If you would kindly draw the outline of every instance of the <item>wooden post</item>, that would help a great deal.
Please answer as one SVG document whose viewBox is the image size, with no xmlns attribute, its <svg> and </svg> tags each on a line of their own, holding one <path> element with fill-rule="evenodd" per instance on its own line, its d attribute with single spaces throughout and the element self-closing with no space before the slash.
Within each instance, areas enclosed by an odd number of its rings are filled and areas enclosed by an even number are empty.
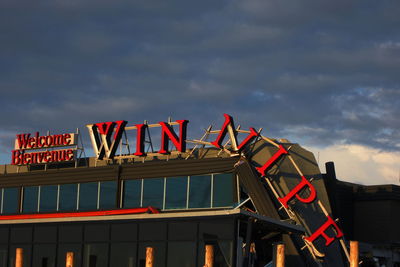
<svg viewBox="0 0 400 267">
<path fill-rule="evenodd" d="M 359 245 L 358 241 L 350 241 L 350 267 L 358 267 L 359 265 Z"/>
<path fill-rule="evenodd" d="M 274 249 L 273 262 L 273 266 L 278 267 L 284 267 L 285 265 L 285 245 L 282 243 L 278 243 L 274 244 Z"/>
<path fill-rule="evenodd" d="M 23 267 L 23 248 L 16 248 L 15 265 L 15 267 Z"/>
<path fill-rule="evenodd" d="M 154 261 L 154 248 L 150 247 L 146 247 L 146 265 L 144 266 L 149 267 L 153 267 Z"/>
<path fill-rule="evenodd" d="M 214 265 L 214 246 L 212 245 L 206 245 L 205 248 L 205 263 L 204 267 L 213 267 Z"/>
<path fill-rule="evenodd" d="M 67 252 L 66 255 L 66 267 L 74 267 L 74 253 L 72 252 Z"/>
</svg>

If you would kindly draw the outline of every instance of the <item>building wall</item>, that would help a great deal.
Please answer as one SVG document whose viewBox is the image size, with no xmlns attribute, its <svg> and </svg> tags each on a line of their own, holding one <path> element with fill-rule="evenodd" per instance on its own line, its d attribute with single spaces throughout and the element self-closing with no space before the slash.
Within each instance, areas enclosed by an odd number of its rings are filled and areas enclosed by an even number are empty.
<svg viewBox="0 0 400 267">
<path fill-rule="evenodd" d="M 204 244 L 214 244 L 215 266 L 234 266 L 235 251 L 236 225 L 237 220 L 232 217 L 228 218 L 182 219 L 134 221 L 117 221 L 61 223 L 13 225 L 0 225 L 0 267 L 13 266 L 15 259 L 15 248 L 24 248 L 24 267 L 46 267 L 65 266 L 65 256 L 68 251 L 74 252 L 75 267 L 144 267 L 145 255 L 145 249 L 149 246 L 155 248 L 155 266 L 188 267 L 204 265 Z"/>
</svg>

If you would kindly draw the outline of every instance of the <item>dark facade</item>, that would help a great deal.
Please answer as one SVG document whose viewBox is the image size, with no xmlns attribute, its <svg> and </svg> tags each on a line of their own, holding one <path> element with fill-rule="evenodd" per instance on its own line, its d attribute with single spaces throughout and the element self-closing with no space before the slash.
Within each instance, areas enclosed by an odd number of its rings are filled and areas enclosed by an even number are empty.
<svg viewBox="0 0 400 267">
<path fill-rule="evenodd" d="M 276 149 L 263 142 L 256 142 L 246 157 L 224 153 L 217 149 L 199 149 L 190 155 L 180 154 L 152 157 L 146 160 L 97 160 L 93 158 L 85 158 L 75 164 L 70 163 L 26 166 L 2 166 L 0 178 L 0 267 L 13 266 L 16 248 L 24 248 L 25 266 L 42 267 L 65 266 L 65 252 L 72 251 L 75 255 L 75 267 L 124 267 L 143 266 L 146 246 L 155 247 L 155 266 L 204 266 L 204 245 L 211 244 L 215 249 L 215 266 L 264 266 L 272 261 L 273 243 L 285 242 L 287 266 L 343 266 L 347 264 L 338 240 L 329 246 L 325 246 L 325 239 L 317 239 L 314 245 L 324 256 L 317 258 L 304 248 L 303 238 L 319 228 L 326 220 L 317 203 L 305 204 L 295 200 L 289 204 L 300 220 L 287 217 L 274 194 L 285 195 L 299 183 L 298 173 L 286 158 L 279 160 L 276 165 L 268 171 L 269 180 L 277 191 L 273 192 L 267 182 L 255 170 L 255 166 L 259 166 L 271 157 Z M 374 260 L 392 267 L 397 260 L 399 237 L 396 227 L 398 223 L 399 187 L 391 185 L 383 186 L 364 186 L 341 182 L 335 178 L 333 164 L 327 164 L 327 174 L 321 175 L 313 155 L 296 144 L 284 143 L 306 177 L 311 180 L 318 193 L 318 200 L 334 218 L 339 218 L 346 240 L 360 240 L 364 264 L 374 264 Z M 131 209 L 153 207 L 139 213 Z M 129 210 L 126 214 L 106 213 Z M 304 199 L 310 193 L 301 191 L 301 195 Z M 329 229 L 327 235 L 335 236 L 335 232 Z"/>
<path fill-rule="evenodd" d="M 244 266 L 249 263 L 253 266 L 263 266 L 272 260 L 272 246 L 274 242 L 281 241 L 283 235 L 294 232 L 302 233 L 302 227 L 255 213 L 255 207 L 250 202 L 240 205 L 247 197 L 238 171 L 234 165 L 241 159 L 237 157 L 216 156 L 217 151 L 206 151 L 205 157 L 194 156 L 187 160 L 180 158 L 156 158 L 143 162 L 126 162 L 97 161 L 93 159 L 84 159 L 77 167 L 60 164 L 44 166 L 43 165 L 23 167 L 3 166 L 4 174 L 0 176 L 1 193 L 0 240 L 0 267 L 14 266 L 16 248 L 24 248 L 24 266 L 43 267 L 65 266 L 65 252 L 74 252 L 75 267 L 123 267 L 144 266 L 145 249 L 148 245 L 155 249 L 155 266 L 204 266 L 204 248 L 206 244 L 214 244 L 215 266 Z M 78 216 L 84 212 L 132 209 L 151 206 L 161 213 L 128 214 L 101 216 Z M 258 206 L 267 213 L 275 209 L 271 204 Z M 49 215 L 48 219 L 36 217 L 44 214 Z"/>
<path fill-rule="evenodd" d="M 400 266 L 400 231 L 399 227 L 400 221 L 400 186 L 388 184 L 389 185 L 374 185 L 368 186 L 340 181 L 336 179 L 335 169 L 333 161 L 326 163 L 326 174 L 324 174 L 324 179 L 327 185 L 328 193 L 331 202 L 333 215 L 341 219 L 340 223 L 343 230 L 349 240 L 356 240 L 361 242 L 360 249 L 366 265 L 367 263 L 374 267 L 377 264 L 388 266 Z"/>
</svg>

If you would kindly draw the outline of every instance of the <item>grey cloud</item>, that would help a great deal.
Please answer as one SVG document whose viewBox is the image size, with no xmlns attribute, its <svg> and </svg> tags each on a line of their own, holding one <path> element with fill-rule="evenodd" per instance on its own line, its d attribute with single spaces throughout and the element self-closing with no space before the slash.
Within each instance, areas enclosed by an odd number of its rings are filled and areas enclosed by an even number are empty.
<svg viewBox="0 0 400 267">
<path fill-rule="evenodd" d="M 12 132 L 83 127 L 86 123 L 119 119 L 135 122 L 165 120 L 169 115 L 177 119 L 186 118 L 191 120 L 191 135 L 202 135 L 198 131 L 212 123 L 219 127 L 223 120 L 223 113 L 231 113 L 243 127 L 264 127 L 266 134 L 275 137 L 287 137 L 295 141 L 326 146 L 337 142 L 363 144 L 386 150 L 394 149 L 399 143 L 399 98 L 400 37 L 398 28 L 400 5 L 397 1 L 297 1 L 293 0 L 207 1 L 86 1 L 45 1 L 40 4 L 4 2 L 0 11 L 0 104 L 5 115 L 0 118 L 3 133 L 2 147 L 12 144 Z"/>
</svg>

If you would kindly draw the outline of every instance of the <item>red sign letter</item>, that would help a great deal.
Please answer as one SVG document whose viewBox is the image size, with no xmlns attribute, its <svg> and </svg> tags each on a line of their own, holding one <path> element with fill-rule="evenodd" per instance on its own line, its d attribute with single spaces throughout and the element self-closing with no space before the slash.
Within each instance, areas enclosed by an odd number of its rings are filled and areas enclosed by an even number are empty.
<svg viewBox="0 0 400 267">
<path fill-rule="evenodd" d="M 265 173 L 268 168 L 276 161 L 277 161 L 280 156 L 284 154 L 288 154 L 287 150 L 281 145 L 279 145 L 279 149 L 265 164 L 261 167 L 256 167 L 256 170 L 263 176 L 265 176 Z"/>
<path fill-rule="evenodd" d="M 223 125 L 216 140 L 210 143 L 212 144 L 218 148 L 222 148 L 222 146 L 221 144 L 227 133 L 229 131 L 231 141 L 233 149 L 236 150 L 237 150 L 237 146 L 236 135 L 234 124 L 232 117 L 227 114 L 224 114 L 225 120 Z"/>
<path fill-rule="evenodd" d="M 144 147 L 145 132 L 147 125 L 145 124 L 138 124 L 136 125 L 137 131 L 136 148 L 136 152 L 133 154 L 139 156 L 145 156 Z"/>
<path fill-rule="evenodd" d="M 168 152 L 168 148 L 169 140 L 171 140 L 178 151 L 183 152 L 185 152 L 186 148 L 186 128 L 188 121 L 186 120 L 178 120 L 175 122 L 179 123 L 180 127 L 180 138 L 178 138 L 173 130 L 169 125 L 164 122 L 159 122 L 162 128 L 161 139 L 161 148 L 158 152 L 162 154 L 167 154 Z"/>
<path fill-rule="evenodd" d="M 256 137 L 259 136 L 258 132 L 253 128 L 251 126 L 250 130 L 250 134 L 240 143 L 238 147 L 237 147 L 239 151 L 242 149 L 250 142 Z"/>
<path fill-rule="evenodd" d="M 342 232 L 334 221 L 330 216 L 327 216 L 328 220 L 317 230 L 309 237 L 305 238 L 307 240 L 311 242 L 312 242 L 317 238 L 320 236 L 321 236 L 326 240 L 325 245 L 326 246 L 330 245 L 334 240 L 336 238 L 339 238 L 343 236 L 343 234 Z M 336 234 L 335 238 L 334 237 L 330 237 L 324 232 L 331 226 L 333 226 L 337 233 Z"/>
<path fill-rule="evenodd" d="M 286 196 L 282 198 L 278 198 L 278 200 L 287 208 L 288 206 L 288 202 L 294 197 L 295 197 L 300 201 L 304 203 L 309 203 L 315 200 L 316 196 L 316 191 L 313 185 L 303 176 L 301 176 L 302 180 L 298 185 L 289 192 Z M 302 189 L 307 186 L 310 190 L 310 195 L 306 198 L 301 198 L 298 194 Z"/>
</svg>

